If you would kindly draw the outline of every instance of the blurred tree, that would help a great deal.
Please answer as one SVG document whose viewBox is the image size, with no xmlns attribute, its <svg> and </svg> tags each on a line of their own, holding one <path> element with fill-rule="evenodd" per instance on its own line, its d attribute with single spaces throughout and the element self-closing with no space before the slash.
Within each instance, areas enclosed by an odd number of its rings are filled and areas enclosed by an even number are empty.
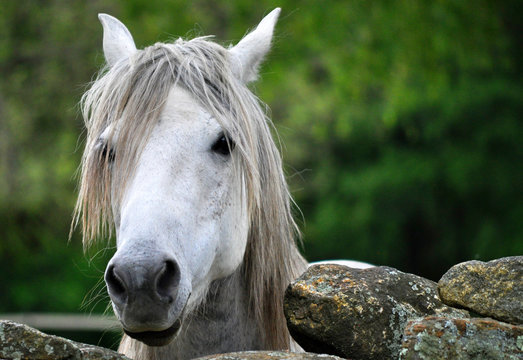
<svg viewBox="0 0 523 360">
<path fill-rule="evenodd" d="M 0 270 L 0 312 L 13 311 L 77 311 L 85 295 L 85 289 L 93 286 L 103 272 L 99 269 L 88 277 L 80 275 L 84 271 L 89 272 L 89 266 L 82 253 L 82 247 L 76 238 L 68 247 L 67 239 L 71 213 L 75 198 L 74 174 L 80 158 L 78 138 L 82 128 L 82 122 L 77 113 L 76 105 L 83 91 L 83 84 L 87 83 L 95 71 L 99 41 L 91 35 L 99 31 L 94 15 L 101 2 L 38 1 L 2 1 L 0 16 L 0 139 Z M 93 17 L 85 18 L 85 13 L 90 13 Z"/>
<path fill-rule="evenodd" d="M 390 265 L 437 280 L 454 263 L 475 258 L 484 260 L 523 253 L 522 200 L 523 189 L 522 144 L 518 135 L 523 134 L 520 41 L 515 2 L 466 2 L 449 0 L 430 2 L 411 1 L 335 2 L 328 3 L 310 2 L 299 12 L 281 23 L 290 38 L 277 45 L 281 61 L 271 61 L 271 72 L 265 77 L 262 95 L 273 107 L 276 120 L 284 119 L 280 127 L 286 146 L 286 161 L 295 168 L 309 170 L 293 180 L 296 196 L 305 216 L 305 251 L 311 259 L 350 257 Z"/>
</svg>

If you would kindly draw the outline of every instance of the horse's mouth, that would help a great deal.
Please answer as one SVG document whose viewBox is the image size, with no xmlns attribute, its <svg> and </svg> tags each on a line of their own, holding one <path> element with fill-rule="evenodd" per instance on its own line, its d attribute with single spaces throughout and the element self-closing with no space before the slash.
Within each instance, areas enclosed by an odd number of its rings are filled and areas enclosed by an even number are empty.
<svg viewBox="0 0 523 360">
<path fill-rule="evenodd" d="M 130 332 L 124 329 L 124 332 L 129 336 L 139 341 L 144 343 L 149 346 L 164 346 L 170 343 L 176 336 L 181 326 L 181 322 L 178 318 L 172 326 L 165 330 L 159 331 Z"/>
</svg>

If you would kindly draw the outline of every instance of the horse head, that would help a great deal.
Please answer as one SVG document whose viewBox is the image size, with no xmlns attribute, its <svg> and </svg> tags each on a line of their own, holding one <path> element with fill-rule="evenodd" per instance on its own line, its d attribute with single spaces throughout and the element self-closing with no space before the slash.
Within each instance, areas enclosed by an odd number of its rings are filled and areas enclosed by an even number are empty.
<svg viewBox="0 0 523 360">
<path fill-rule="evenodd" d="M 282 172 L 280 155 L 271 137 L 269 122 L 257 98 L 248 90 L 247 83 L 256 79 L 259 66 L 269 49 L 273 31 L 280 9 L 275 9 L 262 20 L 258 26 L 235 46 L 227 49 L 205 38 L 184 41 L 180 39 L 171 44 L 158 43 L 142 50 L 137 50 L 130 32 L 119 20 L 104 14 L 99 16 L 104 28 L 103 45 L 107 66 L 84 96 L 82 102 L 88 135 L 82 163 L 82 179 L 75 220 L 82 222 L 85 243 L 115 229 L 117 250 L 107 266 L 105 279 L 114 310 L 127 335 L 153 346 L 167 345 L 177 335 L 185 317 L 203 303 L 211 282 L 231 276 L 243 265 L 250 282 L 249 296 L 278 315 L 281 326 L 267 319 L 267 327 L 286 334 L 281 306 L 275 302 L 291 277 L 294 263 L 304 263 L 295 248 L 293 240 L 296 227 L 290 211 L 290 199 Z M 278 288 L 275 295 L 266 290 L 269 284 Z M 262 261 L 269 270 L 253 271 L 261 266 Z M 257 310 L 258 318 L 267 317 Z"/>
</svg>

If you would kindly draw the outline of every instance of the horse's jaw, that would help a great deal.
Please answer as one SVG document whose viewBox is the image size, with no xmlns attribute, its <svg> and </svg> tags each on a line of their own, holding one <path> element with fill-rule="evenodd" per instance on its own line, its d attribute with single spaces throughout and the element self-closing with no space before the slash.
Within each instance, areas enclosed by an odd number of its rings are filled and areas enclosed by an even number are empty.
<svg viewBox="0 0 523 360">
<path fill-rule="evenodd" d="M 155 331 L 133 332 L 128 331 L 124 329 L 125 334 L 132 338 L 141 342 L 149 346 L 157 347 L 161 346 L 165 346 L 172 342 L 177 336 L 180 331 L 181 326 L 182 322 L 180 318 L 178 318 L 171 327 L 161 331 Z"/>
<path fill-rule="evenodd" d="M 238 290 L 238 282 L 240 281 L 241 265 L 235 269 L 234 273 L 220 280 L 213 281 L 209 280 L 192 289 L 194 291 L 185 298 L 176 299 L 179 303 L 183 303 L 183 309 L 169 327 L 164 326 L 172 323 L 167 321 L 157 322 L 158 325 L 146 324 L 143 320 L 149 316 L 138 310 L 143 309 L 147 309 L 146 305 L 142 305 L 137 310 L 137 307 L 124 309 L 115 306 L 115 302 L 112 302 L 114 311 L 122 325 L 124 333 L 130 338 L 150 347 L 158 348 L 172 346 L 174 343 L 187 341 L 179 337 L 186 337 L 186 333 L 192 324 L 199 315 L 203 315 L 207 323 L 216 315 L 208 313 L 207 306 L 214 301 L 218 297 L 227 304 L 233 302 L 232 297 L 240 296 L 241 300 L 235 299 L 240 304 L 233 307 L 240 307 L 247 306 L 247 302 L 240 293 L 244 290 Z M 129 315 L 142 323 L 137 323 L 130 319 Z M 216 296 L 216 293 L 220 287 L 220 296 Z M 218 312 L 222 315 L 224 310 Z M 175 309 L 180 307 L 173 306 Z M 214 308 L 215 304 L 210 306 Z M 170 313 L 179 313 L 175 311 Z"/>
<path fill-rule="evenodd" d="M 150 305 L 141 304 L 140 306 L 122 307 L 116 305 L 114 301 L 112 302 L 113 308 L 123 328 L 124 333 L 130 337 L 147 345 L 156 347 L 161 346 L 165 346 L 172 342 L 178 335 L 182 326 L 183 321 L 186 316 L 186 311 L 188 303 L 188 298 L 183 296 L 173 299 L 173 304 L 166 304 L 164 313 L 167 314 L 162 318 L 157 317 L 151 313 L 150 308 L 154 308 L 156 304 Z M 157 311 L 159 314 L 163 311 Z"/>
<path fill-rule="evenodd" d="M 127 335 L 149 346 L 164 346 L 169 344 L 177 335 L 181 326 L 181 321 L 177 320 L 171 327 L 165 330 L 161 331 L 151 331 L 139 332 L 135 333 L 124 330 Z"/>
<path fill-rule="evenodd" d="M 185 322 L 187 317 L 198 311 L 197 308 L 202 305 L 203 300 L 204 300 L 209 289 L 210 284 L 195 288 L 186 301 L 186 302 L 181 313 L 171 326 L 165 329 L 161 330 L 131 331 L 123 327 L 124 333 L 131 338 L 151 347 L 161 347 L 169 345 L 177 339 Z M 120 320 L 123 326 L 122 318 Z"/>
<path fill-rule="evenodd" d="M 172 338 L 170 342 L 164 346 L 153 346 L 125 334 L 119 347 L 118 351 L 133 359 L 191 359 L 213 354 L 237 351 L 260 349 L 264 348 L 263 337 L 258 326 L 249 309 L 249 302 L 242 267 L 239 267 L 235 273 L 223 279 L 214 281 L 210 284 L 204 300 L 193 311 L 187 311 L 190 305 L 187 306 L 178 334 Z"/>
</svg>

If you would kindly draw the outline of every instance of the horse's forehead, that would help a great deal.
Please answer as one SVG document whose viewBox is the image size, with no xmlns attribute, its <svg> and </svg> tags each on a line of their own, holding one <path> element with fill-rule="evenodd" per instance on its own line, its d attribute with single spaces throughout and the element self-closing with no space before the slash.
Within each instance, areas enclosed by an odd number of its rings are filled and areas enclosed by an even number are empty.
<svg viewBox="0 0 523 360">
<path fill-rule="evenodd" d="M 166 101 L 164 108 L 160 116 L 159 123 L 159 131 L 165 130 L 165 128 L 172 128 L 185 133 L 189 134 L 197 132 L 203 135 L 213 133 L 219 130 L 220 126 L 210 113 L 206 110 L 190 92 L 181 87 L 173 86 L 168 95 Z"/>
</svg>

